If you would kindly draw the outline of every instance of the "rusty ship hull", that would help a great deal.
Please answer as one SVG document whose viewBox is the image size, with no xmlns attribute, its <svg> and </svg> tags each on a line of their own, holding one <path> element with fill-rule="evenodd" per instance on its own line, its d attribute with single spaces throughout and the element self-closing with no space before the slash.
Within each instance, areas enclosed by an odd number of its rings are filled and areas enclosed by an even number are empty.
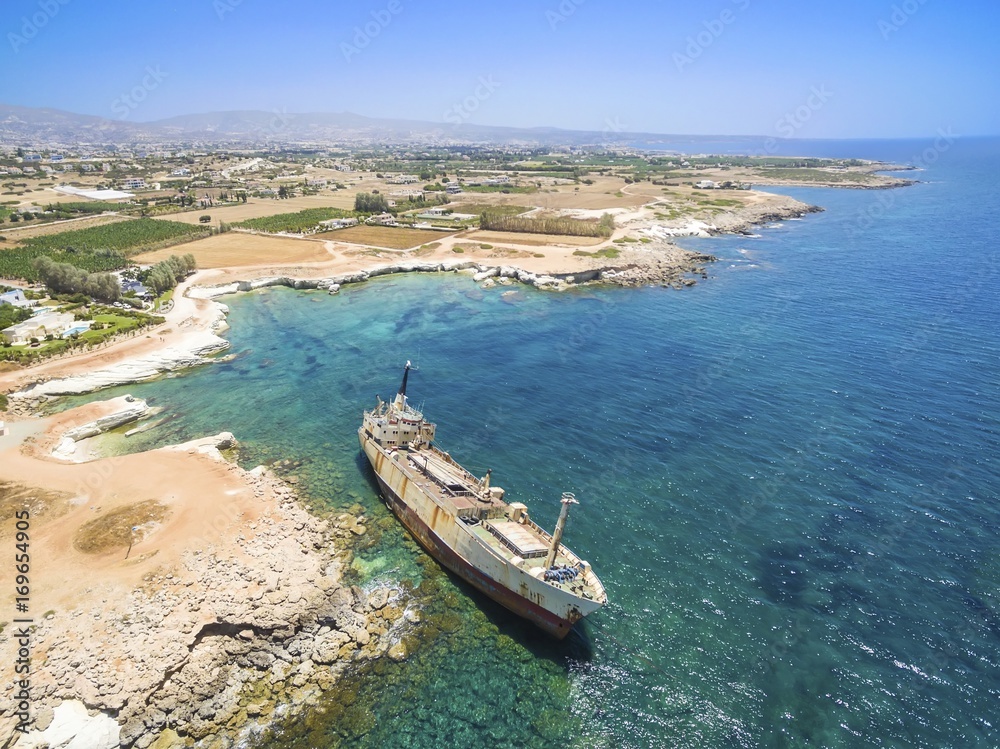
<svg viewBox="0 0 1000 749">
<path fill-rule="evenodd" d="M 447 453 L 433 445 L 434 427 L 405 402 L 406 378 L 394 404 L 380 404 L 376 411 L 367 412 L 358 433 L 359 443 L 375 473 L 383 498 L 399 520 L 426 551 L 443 566 L 492 599 L 559 640 L 566 636 L 578 621 L 606 603 L 604 588 L 588 564 L 560 543 L 562 531 L 560 525 L 552 536 L 531 520 L 524 504 L 504 502 L 502 489 L 489 486 L 489 477 L 474 478 Z"/>
</svg>

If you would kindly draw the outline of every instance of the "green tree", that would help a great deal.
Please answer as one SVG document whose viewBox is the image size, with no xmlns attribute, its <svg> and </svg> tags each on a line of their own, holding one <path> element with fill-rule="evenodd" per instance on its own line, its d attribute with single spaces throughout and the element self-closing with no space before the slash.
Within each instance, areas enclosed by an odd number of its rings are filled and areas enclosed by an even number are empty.
<svg viewBox="0 0 1000 749">
<path fill-rule="evenodd" d="M 117 277 L 109 273 L 89 273 L 71 264 L 56 262 L 45 256 L 35 259 L 34 266 L 39 278 L 51 292 L 63 294 L 82 294 L 104 302 L 114 302 L 121 299 L 121 290 Z"/>
<path fill-rule="evenodd" d="M 387 212 L 389 207 L 386 197 L 372 193 L 358 193 L 356 196 L 354 210 L 359 213 L 364 213 L 371 214 Z"/>
</svg>

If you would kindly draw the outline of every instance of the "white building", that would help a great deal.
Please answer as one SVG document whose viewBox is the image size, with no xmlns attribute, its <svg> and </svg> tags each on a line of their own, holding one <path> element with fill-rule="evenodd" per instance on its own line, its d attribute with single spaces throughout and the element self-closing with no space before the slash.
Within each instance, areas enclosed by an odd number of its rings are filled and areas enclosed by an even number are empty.
<svg viewBox="0 0 1000 749">
<path fill-rule="evenodd" d="M 321 220 L 320 225 L 328 229 L 339 229 L 357 225 L 358 223 L 358 219 L 353 217 L 347 218 L 338 218 L 322 221 Z"/>
<path fill-rule="evenodd" d="M 35 301 L 26 299 L 22 290 L 18 289 L 0 294 L 0 305 L 7 304 L 20 308 L 31 307 L 35 305 Z"/>
<path fill-rule="evenodd" d="M 374 215 L 367 219 L 366 223 L 371 224 L 387 226 L 397 226 L 397 222 L 394 216 L 388 212 Z"/>
<path fill-rule="evenodd" d="M 32 338 L 43 340 L 48 336 L 59 337 L 67 330 L 74 325 L 74 315 L 70 313 L 45 313 L 9 327 L 2 331 L 2 335 L 7 342 L 13 344 L 28 344 Z"/>
</svg>

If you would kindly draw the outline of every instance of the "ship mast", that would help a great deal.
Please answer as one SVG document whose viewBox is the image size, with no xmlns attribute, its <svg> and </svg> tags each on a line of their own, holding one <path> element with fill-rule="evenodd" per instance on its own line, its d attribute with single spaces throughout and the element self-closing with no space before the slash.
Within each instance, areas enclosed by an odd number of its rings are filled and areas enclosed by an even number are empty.
<svg viewBox="0 0 1000 749">
<path fill-rule="evenodd" d="M 546 569 L 551 568 L 555 562 L 560 544 L 564 531 L 570 504 L 580 504 L 575 498 L 574 494 L 568 492 L 564 492 L 561 501 L 562 505 L 559 517 L 553 534 L 551 543 L 545 564 Z"/>
<path fill-rule="evenodd" d="M 401 411 L 405 409 L 406 405 L 406 391 L 408 376 L 411 366 L 411 362 L 407 360 L 404 371 L 402 382 L 396 397 L 393 403 L 394 408 Z"/>
</svg>

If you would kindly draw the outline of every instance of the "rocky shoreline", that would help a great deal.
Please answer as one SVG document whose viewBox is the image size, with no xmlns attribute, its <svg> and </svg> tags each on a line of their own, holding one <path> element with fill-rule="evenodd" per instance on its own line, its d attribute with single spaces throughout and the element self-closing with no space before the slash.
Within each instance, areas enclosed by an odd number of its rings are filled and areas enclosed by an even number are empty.
<svg viewBox="0 0 1000 749">
<path fill-rule="evenodd" d="M 219 317 L 211 331 L 202 331 L 188 335 L 182 344 L 167 346 L 149 355 L 125 360 L 113 365 L 83 374 L 67 377 L 47 379 L 41 378 L 21 390 L 8 394 L 8 411 L 14 416 L 26 416 L 35 413 L 47 402 L 55 397 L 67 395 L 80 395 L 119 385 L 131 384 L 155 378 L 164 374 L 215 361 L 214 355 L 229 348 L 230 343 L 217 334 L 223 331 L 224 316 L 229 310 L 219 303 Z"/>
<path fill-rule="evenodd" d="M 825 211 L 822 207 L 803 203 L 788 197 L 787 202 L 773 202 L 767 206 L 755 207 L 746 207 L 735 211 L 727 212 L 718 215 L 713 219 L 714 229 L 711 233 L 716 234 L 751 234 L 755 228 L 775 222 L 791 219 L 800 218 L 807 215 Z"/>
<path fill-rule="evenodd" d="M 670 243 L 657 243 L 641 248 L 623 248 L 621 258 L 615 262 L 569 273 L 538 274 L 513 265 L 486 265 L 471 261 L 431 262 L 412 261 L 390 264 L 371 269 L 321 278 L 300 278 L 289 276 L 270 276 L 215 285 L 195 286 L 185 292 L 193 299 L 213 300 L 225 295 L 278 286 L 304 290 L 317 290 L 335 294 L 345 285 L 360 283 L 385 275 L 420 272 L 465 272 L 486 286 L 503 285 L 515 282 L 547 290 L 562 290 L 582 284 L 597 283 L 625 286 L 659 285 L 678 289 L 694 285 L 693 275 L 708 277 L 704 265 L 717 260 L 714 256 L 681 249 Z M 208 330 L 189 332 L 182 343 L 164 347 L 154 353 L 131 359 L 84 374 L 58 378 L 40 378 L 22 389 L 8 394 L 9 402 L 8 411 L 16 417 L 34 414 L 48 401 L 58 396 L 86 394 L 110 387 L 149 380 L 167 373 L 219 360 L 214 356 L 230 347 L 229 342 L 219 336 L 228 326 L 225 320 L 229 308 L 215 301 L 216 315 Z"/>
<path fill-rule="evenodd" d="M 212 300 L 214 315 L 207 329 L 187 331 L 183 343 L 164 347 L 153 353 L 80 375 L 60 378 L 41 378 L 9 395 L 9 412 L 15 415 L 33 414 L 54 396 L 83 394 L 114 386 L 134 383 L 215 360 L 213 356 L 229 347 L 229 342 L 219 336 L 226 328 L 227 306 L 214 300 L 225 295 L 278 286 L 302 290 L 317 290 L 335 294 L 344 286 L 396 273 L 466 272 L 485 287 L 518 283 L 544 290 L 559 291 L 585 284 L 603 284 L 630 287 L 656 285 L 679 290 L 696 284 L 698 278 L 708 278 L 706 264 L 717 261 L 715 256 L 683 249 L 667 238 L 671 236 L 707 236 L 725 234 L 750 234 L 753 228 L 767 223 L 805 216 L 824 209 L 788 197 L 771 195 L 766 202 L 721 212 L 712 218 L 712 223 L 699 222 L 696 231 L 647 220 L 630 223 L 629 228 L 646 235 L 642 244 L 614 245 L 618 256 L 608 257 L 594 251 L 590 267 L 566 273 L 537 273 L 512 264 L 488 264 L 466 260 L 429 261 L 411 260 L 385 264 L 374 268 L 314 278 L 285 275 L 272 275 L 211 285 L 194 285 L 184 292 L 192 300 Z"/>
<path fill-rule="evenodd" d="M 33 731 L 17 739 L 17 747 L 64 746 L 66 737 L 77 736 L 93 749 L 117 747 L 233 746 L 238 740 L 314 702 L 350 664 L 386 655 L 397 660 L 407 656 L 403 636 L 410 621 L 419 619 L 401 588 L 376 587 L 369 590 L 342 585 L 341 572 L 350 562 L 349 539 L 366 534 L 364 518 L 343 514 L 330 521 L 319 520 L 301 506 L 292 488 L 261 466 L 249 472 L 225 460 L 219 451 L 234 447 L 233 435 L 226 433 L 163 450 L 207 455 L 246 485 L 267 509 L 251 522 L 227 517 L 225 530 L 206 529 L 175 566 L 155 566 L 136 588 L 119 598 L 105 597 L 99 606 L 46 613 L 31 635 L 36 658 L 32 673 Z M 0 717 L 4 747 L 13 745 L 12 715 Z M 141 542 L 132 551 L 137 564 L 145 562 Z"/>
<path fill-rule="evenodd" d="M 103 597 L 100 605 L 50 612 L 40 619 L 32 636 L 35 652 L 44 654 L 34 672 L 35 731 L 18 739 L 17 747 L 63 746 L 75 736 L 95 747 L 230 746 L 319 698 L 351 664 L 381 657 L 406 659 L 406 632 L 419 615 L 403 589 L 379 587 L 368 590 L 343 585 L 341 576 L 349 561 L 349 541 L 367 533 L 363 517 L 346 514 L 325 522 L 303 508 L 292 488 L 262 466 L 249 472 L 225 460 L 220 452 L 236 445 L 230 433 L 162 450 L 207 456 L 270 508 L 249 522 L 242 513 L 224 518 L 225 531 L 209 527 L 174 565 L 159 564 L 119 598 Z M 489 265 L 471 261 L 407 261 L 319 279 L 277 275 L 187 289 L 191 300 L 213 300 L 209 324 L 188 324 L 182 341 L 143 356 L 72 376 L 40 380 L 8 396 L 10 413 L 29 416 L 52 398 L 136 382 L 209 361 L 230 344 L 221 338 L 228 309 L 215 297 L 275 286 L 337 293 L 343 286 L 390 274 L 416 272 L 464 272 L 484 287 L 517 283 L 559 291 L 582 284 L 690 286 L 715 257 L 682 249 L 668 240 L 615 245 L 617 258 L 594 253 L 588 267 L 571 273 L 535 273 L 513 264 Z M 822 210 L 790 199 L 788 203 L 730 213 L 711 227 L 715 233 L 745 233 L 751 226 Z M 146 403 L 138 402 L 64 432 L 58 458 L 76 460 L 76 442 L 146 415 Z M 10 746 L 14 736 L 10 713 L 0 713 L 1 747 Z M 133 564 L 149 562 L 139 542 Z"/>
<path fill-rule="evenodd" d="M 106 403 L 114 406 L 114 410 L 92 421 L 71 428 L 61 435 L 51 453 L 52 457 L 61 460 L 81 462 L 87 458 L 81 458 L 79 453 L 83 442 L 122 426 L 145 418 L 154 412 L 143 399 L 134 399 L 130 394 Z"/>
<path fill-rule="evenodd" d="M 535 273 L 513 265 L 489 265 L 471 261 L 411 261 L 389 264 L 371 269 L 320 278 L 300 278 L 289 276 L 274 276 L 230 282 L 212 286 L 199 286 L 188 291 L 190 297 L 209 299 L 240 292 L 246 292 L 268 287 L 281 286 L 295 289 L 316 290 L 338 293 L 343 286 L 363 282 L 381 276 L 406 273 L 463 272 L 470 274 L 477 283 L 493 278 L 495 283 L 516 282 L 546 290 L 564 290 L 572 286 L 593 283 L 634 286 L 638 275 L 625 273 L 638 267 L 639 262 L 626 260 L 568 273 Z M 647 261 L 650 267 L 645 275 L 649 283 L 671 284 L 687 273 L 703 273 L 703 263 L 715 261 L 714 256 L 683 250 L 670 245 L 676 252 L 669 258 L 657 261 L 653 255 L 654 250 L 645 248 L 643 260 Z"/>
</svg>

